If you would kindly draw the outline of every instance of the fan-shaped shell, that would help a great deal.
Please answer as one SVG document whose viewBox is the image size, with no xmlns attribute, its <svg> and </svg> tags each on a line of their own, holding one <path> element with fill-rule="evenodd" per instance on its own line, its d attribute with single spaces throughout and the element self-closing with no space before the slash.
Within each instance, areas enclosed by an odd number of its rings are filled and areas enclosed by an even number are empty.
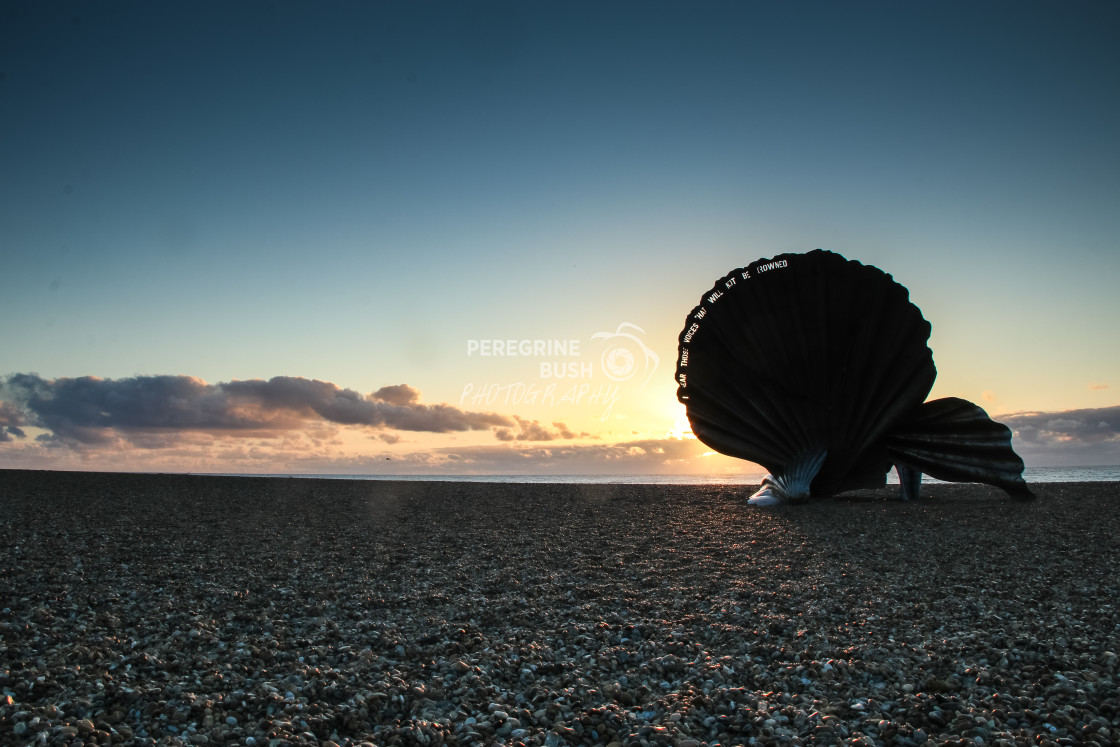
<svg viewBox="0 0 1120 747">
<path fill-rule="evenodd" d="M 852 488 L 882 485 L 892 462 L 902 465 L 918 477 L 936 463 L 946 479 L 978 479 L 1019 489 L 1022 463 L 1010 448 L 1010 432 L 963 399 L 927 411 L 921 409 L 937 374 L 927 342 L 931 328 L 904 288 L 883 271 L 827 251 L 817 250 L 804 254 L 784 254 L 737 269 L 720 279 L 688 316 L 680 336 L 676 374 L 679 400 L 685 404 L 693 431 L 700 440 L 717 451 L 761 464 L 771 472 L 778 487 L 796 497 L 831 494 Z M 999 448 L 1000 472 L 990 474 L 963 465 L 971 459 L 970 444 L 979 433 L 988 447 Z M 951 437 L 957 451 L 944 451 L 945 431 L 964 426 L 965 456 L 959 454 L 960 438 Z M 945 453 L 947 464 L 937 461 Z M 915 451 L 920 441 L 925 451 Z"/>
</svg>

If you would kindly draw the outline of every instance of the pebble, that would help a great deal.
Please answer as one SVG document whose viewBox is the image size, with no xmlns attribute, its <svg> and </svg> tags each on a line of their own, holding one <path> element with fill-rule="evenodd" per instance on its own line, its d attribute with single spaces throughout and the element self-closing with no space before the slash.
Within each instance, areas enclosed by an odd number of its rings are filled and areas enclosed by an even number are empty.
<svg viewBox="0 0 1120 747">
<path fill-rule="evenodd" d="M 477 743 L 664 745 L 833 743 L 964 744 L 1117 743 L 1120 734 L 1107 715 L 1117 713 L 1120 587 L 1107 563 L 1119 525 L 1115 486 L 1069 486 L 1030 505 L 1012 503 L 975 486 L 930 485 L 919 503 L 837 500 L 761 513 L 727 486 L 517 485 L 45 474 L 30 478 L 0 470 L 0 551 L 9 590 L 0 614 L 0 659 L 20 664 L 0 669 L 0 719 L 20 741 L 52 743 L 64 739 L 261 746 Z"/>
</svg>

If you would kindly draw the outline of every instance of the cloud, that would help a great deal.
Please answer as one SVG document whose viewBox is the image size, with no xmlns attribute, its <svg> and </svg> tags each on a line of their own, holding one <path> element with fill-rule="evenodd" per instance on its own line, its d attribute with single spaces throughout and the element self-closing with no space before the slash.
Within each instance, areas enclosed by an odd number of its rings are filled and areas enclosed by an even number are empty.
<svg viewBox="0 0 1120 747">
<path fill-rule="evenodd" d="M 1012 429 L 1016 440 L 1016 447 L 1028 462 L 1079 465 L 1113 463 L 1120 459 L 1120 406 L 1082 409 L 1057 412 L 1019 412 L 997 418 Z"/>
<path fill-rule="evenodd" d="M 557 439 L 572 439 L 591 435 L 586 433 L 577 434 L 569 429 L 563 422 L 552 422 L 554 430 L 550 430 L 538 421 L 524 419 L 515 415 L 516 428 L 495 428 L 495 435 L 499 441 L 549 441 Z"/>
<path fill-rule="evenodd" d="M 26 439 L 26 434 L 20 426 L 26 425 L 26 419 L 21 412 L 13 403 L 0 401 L 0 443 L 11 442 L 13 436 L 20 439 Z"/>
<path fill-rule="evenodd" d="M 999 419 L 1014 430 L 1023 440 L 1031 442 L 1063 442 L 1098 443 L 1104 441 L 1120 440 L 1120 405 L 1106 408 L 1094 408 L 1054 412 L 1024 412 L 1003 416 Z"/>
<path fill-rule="evenodd" d="M 21 411 L 11 402 L 0 401 L 0 427 L 20 426 L 25 424 L 26 420 Z"/>
<path fill-rule="evenodd" d="M 400 406 L 405 406 L 418 403 L 421 391 L 405 384 L 399 385 L 385 386 L 372 393 L 371 398 L 377 400 Z"/>
<path fill-rule="evenodd" d="M 50 439 L 73 445 L 111 445 L 123 439 L 134 445 L 154 443 L 176 433 L 200 431 L 227 435 L 272 437 L 291 430 L 331 424 L 441 433 L 515 427 L 516 421 L 501 414 L 465 411 L 447 404 L 430 405 L 419 403 L 420 391 L 403 384 L 384 387 L 367 396 L 325 381 L 288 377 L 211 384 L 190 376 L 141 376 L 114 380 L 88 377 L 47 380 L 33 374 L 13 374 L 0 385 L 4 403 L 0 423 L 14 436 L 23 424 L 44 429 Z"/>
<path fill-rule="evenodd" d="M 1091 383 L 1088 385 L 1088 389 L 1093 390 L 1106 390 L 1110 388 L 1110 385 L 1107 383 Z"/>
<path fill-rule="evenodd" d="M 561 438 L 570 439 L 578 437 L 576 433 L 572 431 L 562 422 L 554 420 L 553 425 L 557 430 Z M 581 434 L 577 434 L 585 437 L 591 435 L 585 432 Z"/>
</svg>

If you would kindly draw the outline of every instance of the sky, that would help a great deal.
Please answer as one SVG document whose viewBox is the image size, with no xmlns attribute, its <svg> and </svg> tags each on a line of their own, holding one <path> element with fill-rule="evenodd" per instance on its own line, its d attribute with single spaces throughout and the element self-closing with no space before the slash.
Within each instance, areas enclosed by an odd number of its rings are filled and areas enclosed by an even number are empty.
<svg viewBox="0 0 1120 747">
<path fill-rule="evenodd" d="M 1120 10 L 1115 3 L 533 2 L 7 2 L 0 11 L 0 467 L 209 472 L 362 474 L 759 473 L 757 466 L 711 453 L 690 434 L 673 378 L 677 339 L 689 311 L 720 277 L 759 258 L 823 247 L 892 273 L 930 321 L 938 377 L 930 396 L 968 398 L 1013 429 L 1015 447 L 1029 465 L 1120 464 L 1120 210 Z"/>
</svg>

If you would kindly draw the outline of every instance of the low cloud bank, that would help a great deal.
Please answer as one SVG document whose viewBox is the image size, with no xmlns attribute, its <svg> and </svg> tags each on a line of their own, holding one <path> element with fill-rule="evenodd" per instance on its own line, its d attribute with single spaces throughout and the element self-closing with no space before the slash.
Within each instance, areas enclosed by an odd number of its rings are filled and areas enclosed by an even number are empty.
<svg viewBox="0 0 1120 747">
<path fill-rule="evenodd" d="M 123 439 L 151 441 L 151 434 L 206 432 L 219 435 L 278 436 L 285 432 L 328 424 L 366 426 L 379 429 L 441 433 L 475 430 L 520 428 L 517 420 L 495 413 L 466 411 L 447 404 L 421 404 L 420 391 L 405 384 L 384 387 L 366 396 L 325 381 L 288 377 L 211 384 L 191 376 L 141 376 L 119 379 L 102 379 L 94 377 L 44 379 L 35 374 L 12 374 L 0 383 L 0 442 L 26 438 L 25 426 L 47 430 L 37 440 L 75 446 L 109 444 Z"/>
<path fill-rule="evenodd" d="M 564 422 L 545 423 L 512 415 L 464 410 L 448 404 L 424 404 L 419 390 L 406 384 L 388 385 L 366 395 L 325 381 L 294 377 L 212 383 L 191 376 L 141 376 L 118 379 L 89 377 L 49 379 L 23 373 L 0 378 L 0 446 L 10 467 L 38 458 L 45 467 L 67 452 L 83 457 L 132 454 L 131 449 L 158 450 L 161 460 L 195 469 L 216 460 L 247 465 L 277 462 L 276 470 L 334 471 L 348 459 L 356 460 L 347 469 L 369 471 L 371 457 L 384 462 L 379 470 L 409 468 L 457 472 L 647 472 L 704 470 L 709 463 L 708 449 L 695 439 L 658 439 L 616 443 L 588 443 L 589 434 L 573 432 Z M 1052 412 L 1018 412 L 997 417 L 1013 430 L 1015 448 L 1030 466 L 1120 464 L 1120 406 Z M 405 432 L 449 433 L 490 430 L 499 444 L 449 446 L 407 454 L 345 454 L 337 434 L 340 427 L 369 428 L 374 441 L 394 445 Z"/>
<path fill-rule="evenodd" d="M 1040 465 L 1077 465 L 1110 464 L 1120 461 L 1120 406 L 1052 412 L 1022 412 L 1001 416 L 996 419 L 1012 428 L 1016 448 L 1027 462 Z"/>
<path fill-rule="evenodd" d="M 442 466 L 454 465 L 462 472 L 532 472 L 561 474 L 582 473 L 652 474 L 666 472 L 703 472 L 704 463 L 700 459 L 711 453 L 710 449 L 696 438 L 666 438 L 640 439 L 616 443 L 577 443 L 554 445 L 478 445 L 466 447 L 446 447 L 432 452 Z M 733 464 L 741 464 L 744 471 L 764 471 L 748 462 L 733 460 Z M 719 456 L 721 462 L 731 458 Z"/>
</svg>

